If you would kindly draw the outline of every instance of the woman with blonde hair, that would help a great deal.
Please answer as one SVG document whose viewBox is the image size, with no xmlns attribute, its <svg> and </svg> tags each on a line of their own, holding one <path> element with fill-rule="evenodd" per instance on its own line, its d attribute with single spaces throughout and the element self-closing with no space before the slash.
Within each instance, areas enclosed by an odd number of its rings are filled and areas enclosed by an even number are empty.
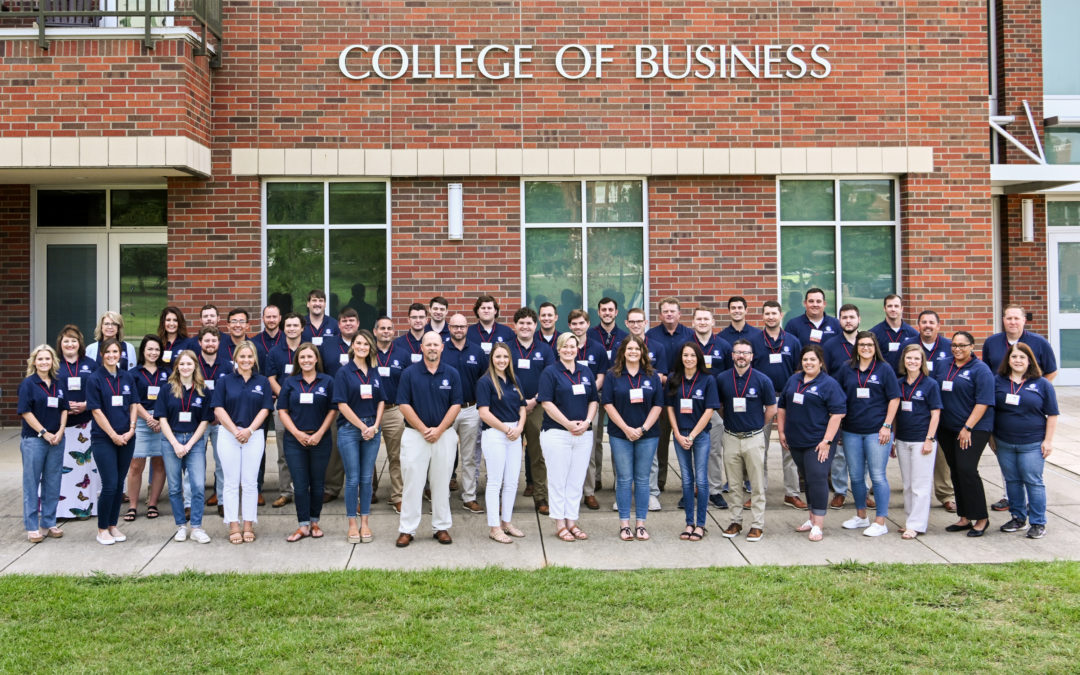
<svg viewBox="0 0 1080 675">
<path fill-rule="evenodd" d="M 20 448 L 23 464 L 23 510 L 24 524 L 29 542 L 40 543 L 46 535 L 59 539 L 64 533 L 56 525 L 56 512 L 59 499 L 65 429 L 68 415 L 68 407 L 62 385 L 58 380 L 58 358 L 53 348 L 43 343 L 32 350 L 27 361 L 26 376 L 18 388 L 18 413 L 22 418 L 22 430 Z"/>
<path fill-rule="evenodd" d="M 895 424 L 893 452 L 898 459 L 903 481 L 904 507 L 907 517 L 902 537 L 908 541 L 927 531 L 933 488 L 933 480 L 937 446 L 936 436 L 942 408 L 940 389 L 936 380 L 929 376 L 925 353 L 920 344 L 914 343 L 904 347 L 899 359 L 901 401 Z"/>
<path fill-rule="evenodd" d="M 522 439 L 526 416 L 526 401 L 515 377 L 509 344 L 502 342 L 495 342 L 491 352 L 487 371 L 476 384 L 477 408 L 482 425 L 481 447 L 486 465 L 488 477 L 485 496 L 489 537 L 496 542 L 506 544 L 513 543 L 509 536 L 524 537 L 524 533 L 511 522 L 522 458 Z"/>
<path fill-rule="evenodd" d="M 111 310 L 106 312 L 100 317 L 94 332 L 94 342 L 86 346 L 85 351 L 87 357 L 93 360 L 100 366 L 102 362 L 101 348 L 105 340 L 112 339 L 116 340 L 121 347 L 121 354 L 118 368 L 122 370 L 130 370 L 135 368 L 137 359 L 136 351 L 133 345 L 123 339 L 124 320 L 121 314 Z"/>
</svg>

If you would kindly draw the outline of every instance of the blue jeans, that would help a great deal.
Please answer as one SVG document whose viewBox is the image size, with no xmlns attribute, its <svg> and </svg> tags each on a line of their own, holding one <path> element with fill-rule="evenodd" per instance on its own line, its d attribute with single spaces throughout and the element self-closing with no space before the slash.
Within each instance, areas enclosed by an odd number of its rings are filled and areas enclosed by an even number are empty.
<svg viewBox="0 0 1080 675">
<path fill-rule="evenodd" d="M 117 525 L 121 506 L 121 488 L 129 469 L 135 446 L 134 438 L 125 445 L 115 445 L 110 439 L 91 438 L 91 450 L 101 478 L 101 491 L 98 503 L 98 530 L 104 530 Z"/>
<path fill-rule="evenodd" d="M 1010 513 L 1016 519 L 1026 521 L 1030 518 L 1031 525 L 1046 525 L 1046 493 L 1043 481 L 1044 459 L 1041 453 L 1041 442 L 1021 444 L 1014 444 L 997 439 L 997 459 L 1005 481 Z"/>
<path fill-rule="evenodd" d="M 359 498 L 359 513 L 363 516 L 370 516 L 374 467 L 380 446 L 381 432 L 377 431 L 371 440 L 363 441 L 361 430 L 346 421 L 338 429 L 338 447 L 345 473 L 344 495 L 347 518 L 354 518 L 357 514 L 357 503 Z M 374 418 L 360 418 L 363 423 L 369 425 L 374 424 Z"/>
<path fill-rule="evenodd" d="M 620 520 L 630 520 L 631 486 L 633 484 L 633 499 L 635 506 L 635 514 L 637 521 L 644 522 L 647 516 L 650 491 L 649 481 L 653 459 L 658 445 L 659 437 L 643 438 L 636 441 L 632 441 L 609 434 L 611 454 L 615 472 L 615 492 Z"/>
<path fill-rule="evenodd" d="M 185 524 L 184 507 L 184 488 L 182 474 L 186 469 L 191 500 L 191 516 L 190 520 L 192 528 L 201 528 L 204 511 L 204 503 L 206 451 L 205 432 L 183 458 L 178 458 L 172 446 L 163 435 L 161 439 L 161 455 L 164 462 L 169 492 L 169 497 L 175 524 L 180 527 Z M 181 444 L 187 444 L 193 433 L 174 433 L 176 440 Z"/>
<path fill-rule="evenodd" d="M 709 496 L 708 473 L 708 462 L 710 451 L 710 434 L 703 432 L 694 439 L 691 450 L 684 450 L 672 435 L 672 446 L 675 447 L 680 468 L 686 517 L 686 524 L 701 527 L 705 526 Z M 690 429 L 679 431 L 684 436 L 689 435 Z M 695 484 L 697 488 L 696 509 L 694 491 Z"/>
<path fill-rule="evenodd" d="M 877 517 L 887 517 L 890 489 L 886 474 L 886 469 L 892 444 L 891 438 L 887 444 L 883 445 L 878 442 L 878 433 L 862 434 L 843 431 L 843 447 L 850 478 L 850 487 L 857 510 L 866 510 L 866 491 L 865 474 L 869 471 L 875 500 Z"/>
<path fill-rule="evenodd" d="M 281 435 L 285 457 L 292 479 L 298 524 L 304 526 L 320 520 L 322 506 L 326 471 L 332 449 L 332 438 L 329 429 L 317 446 L 302 446 L 291 433 L 284 431 Z"/>
<path fill-rule="evenodd" d="M 42 438 L 34 437 L 22 437 L 20 443 L 23 467 L 23 512 L 25 529 L 29 532 L 43 528 L 47 529 L 56 526 L 56 515 L 60 492 L 63 460 L 65 444 L 63 439 L 54 447 Z"/>
</svg>

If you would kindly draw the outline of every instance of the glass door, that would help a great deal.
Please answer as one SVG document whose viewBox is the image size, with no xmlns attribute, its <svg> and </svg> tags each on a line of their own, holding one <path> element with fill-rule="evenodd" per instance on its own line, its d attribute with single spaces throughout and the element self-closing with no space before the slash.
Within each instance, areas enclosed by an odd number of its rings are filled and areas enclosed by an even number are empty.
<svg viewBox="0 0 1080 675">
<path fill-rule="evenodd" d="M 1080 232 L 1050 232 L 1048 244 L 1049 270 L 1049 296 L 1050 340 L 1059 361 L 1059 369 L 1055 385 L 1080 385 Z"/>
</svg>

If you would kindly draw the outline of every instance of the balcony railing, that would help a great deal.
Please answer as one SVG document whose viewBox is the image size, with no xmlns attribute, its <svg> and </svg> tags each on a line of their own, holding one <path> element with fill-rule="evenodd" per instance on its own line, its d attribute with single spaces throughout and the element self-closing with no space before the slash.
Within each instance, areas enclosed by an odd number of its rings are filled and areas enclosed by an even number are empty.
<svg viewBox="0 0 1080 675">
<path fill-rule="evenodd" d="M 186 26 L 194 29 L 200 36 L 200 45 L 196 48 L 195 55 L 209 55 L 212 67 L 220 67 L 223 37 L 222 22 L 222 0 L 0 0 L 0 29 L 33 27 L 37 32 L 37 41 L 41 48 L 48 50 L 50 41 L 47 28 L 142 28 L 143 45 L 152 50 L 156 41 L 155 30 L 168 26 Z"/>
</svg>

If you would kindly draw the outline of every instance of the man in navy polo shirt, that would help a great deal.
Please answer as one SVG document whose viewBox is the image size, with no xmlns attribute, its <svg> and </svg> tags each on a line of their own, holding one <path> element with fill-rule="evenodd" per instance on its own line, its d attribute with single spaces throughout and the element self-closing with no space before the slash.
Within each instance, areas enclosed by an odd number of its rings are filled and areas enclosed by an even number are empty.
<svg viewBox="0 0 1080 675">
<path fill-rule="evenodd" d="M 556 306 L 550 302 L 544 302 L 539 307 L 537 311 L 538 315 L 539 329 L 536 333 L 537 338 L 545 343 L 548 347 L 554 351 L 556 347 L 556 341 L 560 333 L 555 327 L 558 320 L 558 315 Z"/>
<path fill-rule="evenodd" d="M 408 313 L 409 330 L 394 340 L 394 346 L 409 354 L 410 363 L 420 363 L 423 359 L 421 341 L 425 332 L 424 328 L 428 318 L 427 309 L 422 303 L 413 303 L 409 306 Z"/>
<path fill-rule="evenodd" d="M 715 321 L 712 311 L 704 307 L 696 307 L 693 316 L 693 327 L 695 339 L 702 350 L 705 362 L 702 370 L 709 374 L 716 374 L 732 367 L 731 356 L 731 344 L 718 334 L 714 333 Z M 722 419 L 718 410 L 714 410 L 711 420 L 710 435 L 710 452 L 708 466 L 708 474 L 710 489 L 710 501 L 718 508 L 726 508 L 727 504 L 722 495 L 726 488 L 724 474 L 723 445 L 724 428 Z M 683 500 L 680 498 L 679 507 L 684 508 Z"/>
<path fill-rule="evenodd" d="M 268 354 L 271 349 L 279 344 L 283 339 L 283 335 L 280 330 L 281 315 L 280 310 L 276 305 L 268 304 L 262 311 L 262 319 L 263 331 L 252 338 L 257 353 L 259 372 L 266 376 L 269 368 Z"/>
<path fill-rule="evenodd" d="M 746 322 L 747 304 L 745 299 L 741 296 L 732 296 L 728 301 L 728 308 L 730 321 L 728 326 L 720 331 L 720 337 L 733 345 L 737 339 L 750 339 L 760 333 L 760 329 L 750 325 Z"/>
<path fill-rule="evenodd" d="M 230 360 L 232 359 L 232 355 L 235 348 L 240 342 L 248 340 L 247 333 L 249 322 L 248 312 L 241 308 L 234 308 L 229 312 L 227 322 L 228 337 L 222 341 L 225 349 Z"/>
<path fill-rule="evenodd" d="M 838 310 L 838 318 L 842 332 L 838 338 L 831 340 L 823 346 L 826 367 L 829 375 L 838 379 L 841 370 L 850 366 L 851 359 L 855 353 L 856 336 L 859 331 L 861 323 L 861 315 L 857 306 L 853 304 L 845 304 Z M 834 458 L 834 467 L 837 462 Z"/>
<path fill-rule="evenodd" d="M 918 336 L 918 331 L 913 327 L 902 320 L 903 310 L 903 299 L 898 294 L 888 294 L 884 300 L 885 320 L 874 326 L 870 330 L 878 340 L 880 349 L 889 364 L 896 370 L 899 365 L 902 344 L 907 340 Z"/>
<path fill-rule="evenodd" d="M 541 340 L 535 338 L 537 326 L 537 313 L 528 307 L 522 307 L 513 315 L 516 337 L 510 346 L 515 376 L 524 396 L 527 414 L 523 436 L 527 460 L 526 467 L 526 483 L 531 487 L 535 510 L 544 515 L 549 515 L 546 478 L 547 471 L 540 445 L 539 437 L 543 418 L 543 409 L 537 402 L 540 375 L 548 367 L 555 363 L 554 353 L 548 345 Z"/>
<path fill-rule="evenodd" d="M 449 501 L 449 482 L 457 446 L 457 435 L 452 426 L 463 404 L 461 381 L 457 370 L 442 363 L 441 356 L 444 346 L 438 333 L 428 332 L 422 338 L 423 362 L 404 371 L 399 381 L 396 400 L 407 425 L 401 439 L 401 459 L 403 490 L 397 547 L 403 548 L 410 544 L 420 523 L 425 482 L 430 484 L 433 537 L 441 544 L 453 544 L 449 529 L 453 525 Z"/>
<path fill-rule="evenodd" d="M 823 345 L 840 335 L 842 331 L 839 321 L 835 318 L 826 314 L 826 303 L 824 291 L 820 288 L 814 287 L 805 292 L 804 303 L 805 313 L 790 320 L 785 327 L 785 331 L 796 336 L 802 345 L 814 343 Z"/>
<path fill-rule="evenodd" d="M 450 330 L 446 321 L 446 317 L 448 309 L 448 301 L 442 296 L 436 296 L 430 300 L 428 307 L 429 320 L 424 328 L 424 332 L 431 331 L 437 332 L 445 340 L 450 337 Z"/>
<path fill-rule="evenodd" d="M 306 319 L 303 335 L 303 341 L 312 343 L 317 347 L 321 347 L 323 340 L 337 335 L 339 331 L 337 323 L 333 318 L 325 314 L 326 304 L 326 296 L 324 291 L 320 289 L 313 289 L 308 293 L 307 306 L 309 313 Z"/>
<path fill-rule="evenodd" d="M 324 371 L 333 378 L 340 368 L 350 360 L 348 352 L 359 329 L 359 319 L 357 311 L 350 307 L 346 307 L 339 312 L 338 321 L 339 335 L 325 339 L 320 349 L 323 362 Z M 327 467 L 325 477 L 323 501 L 327 503 L 337 498 L 343 489 L 345 476 L 338 445 L 338 425 L 333 423 L 330 427 L 333 447 Z"/>
<path fill-rule="evenodd" d="M 609 297 L 604 297 L 599 302 L 596 309 L 601 323 L 589 330 L 588 338 L 590 342 L 598 342 L 605 352 L 609 367 L 613 363 L 615 355 L 626 333 L 615 324 L 618 313 L 618 306 L 616 301 Z M 602 447 L 603 438 L 601 431 L 606 427 L 607 417 L 603 407 L 598 409 L 594 434 L 593 458 L 589 469 L 595 479 L 593 492 L 586 492 L 586 495 L 593 494 L 595 500 L 595 490 L 601 489 Z"/>
<path fill-rule="evenodd" d="M 588 368 L 595 374 L 597 391 L 601 391 L 605 373 L 609 367 L 606 352 L 602 344 L 590 338 L 589 324 L 590 322 L 588 312 L 582 309 L 575 309 L 568 314 L 568 325 L 571 331 L 578 339 L 579 346 L 577 360 L 578 364 Z M 595 496 L 596 484 L 602 468 L 602 445 L 594 441 L 593 449 L 586 475 L 583 490 L 584 497 L 583 502 L 587 508 L 594 510 L 599 509 L 599 504 Z M 594 438 L 600 436 L 601 427 L 597 425 L 593 428 Z M 597 414 L 594 425 L 601 416 Z"/>
<path fill-rule="evenodd" d="M 654 342 L 662 347 L 667 356 L 667 362 L 662 365 L 665 374 L 673 371 L 676 362 L 681 359 L 681 349 L 684 344 L 694 339 L 694 331 L 681 323 L 681 305 L 678 299 L 669 296 L 659 303 L 661 323 L 647 331 L 645 335 L 648 340 L 651 349 Z M 671 440 L 671 430 L 668 415 L 660 415 L 660 429 L 656 460 L 657 466 L 656 481 L 651 487 L 652 496 L 656 497 L 665 487 L 668 468 L 669 449 Z M 650 499 L 650 510 L 658 510 L 659 501 Z"/>
<path fill-rule="evenodd" d="M 207 390 L 212 391 L 220 378 L 233 372 L 232 362 L 220 354 L 221 333 L 214 325 L 206 325 L 201 328 L 197 336 L 199 351 L 198 359 L 200 368 Z M 205 435 L 208 442 L 211 446 L 215 462 L 215 477 L 214 488 L 205 504 L 209 506 L 217 506 L 221 509 L 216 491 L 218 485 L 224 485 L 223 470 L 217 454 L 217 434 L 221 426 L 213 418 Z M 203 315 L 213 319 L 216 324 L 216 308 L 210 317 L 205 311 Z"/>
<path fill-rule="evenodd" d="M 444 365 L 456 369 L 462 384 L 462 406 L 453 424 L 453 428 L 457 435 L 461 477 L 460 485 L 463 508 L 471 513 L 482 513 L 483 509 L 477 501 L 480 461 L 479 435 L 480 431 L 480 421 L 476 405 L 475 384 L 487 369 L 488 358 L 478 344 L 468 342 L 466 338 L 468 327 L 467 319 L 463 314 L 455 313 L 448 320 L 450 337 L 445 339 L 441 359 Z"/>
<path fill-rule="evenodd" d="M 404 420 L 396 401 L 397 386 L 404 368 L 410 365 L 409 353 L 393 346 L 394 328 L 391 318 L 383 316 L 376 320 L 375 325 L 377 371 L 379 374 L 386 402 L 381 426 L 382 438 L 386 448 L 388 471 L 390 478 L 390 493 L 388 503 L 395 512 L 401 513 L 402 479 L 400 460 L 400 446 L 404 425 Z M 373 479 L 373 495 L 377 487 L 377 473 Z"/>
<path fill-rule="evenodd" d="M 294 356 L 296 351 L 304 341 L 303 336 L 305 329 L 304 320 L 298 313 L 290 312 L 285 315 L 282 322 L 282 331 L 285 337 L 277 346 L 271 349 L 268 355 L 269 369 L 263 374 L 268 377 L 274 398 L 276 399 L 286 378 L 294 374 Z M 276 443 L 278 455 L 277 460 L 279 484 L 279 497 L 271 504 L 272 508 L 280 508 L 293 501 L 293 488 L 290 471 L 283 450 L 283 443 Z M 279 411 L 275 409 L 272 414 L 275 421 L 275 427 L 279 433 L 284 433 L 285 427 L 281 424 Z"/>
<path fill-rule="evenodd" d="M 468 341 L 477 344 L 483 349 L 485 354 L 490 354 L 494 342 L 510 342 L 514 337 L 513 331 L 507 326 L 497 323 L 497 319 L 499 315 L 499 304 L 492 295 L 480 295 L 474 304 L 473 311 L 478 321 L 469 328 L 467 336 Z"/>
</svg>

